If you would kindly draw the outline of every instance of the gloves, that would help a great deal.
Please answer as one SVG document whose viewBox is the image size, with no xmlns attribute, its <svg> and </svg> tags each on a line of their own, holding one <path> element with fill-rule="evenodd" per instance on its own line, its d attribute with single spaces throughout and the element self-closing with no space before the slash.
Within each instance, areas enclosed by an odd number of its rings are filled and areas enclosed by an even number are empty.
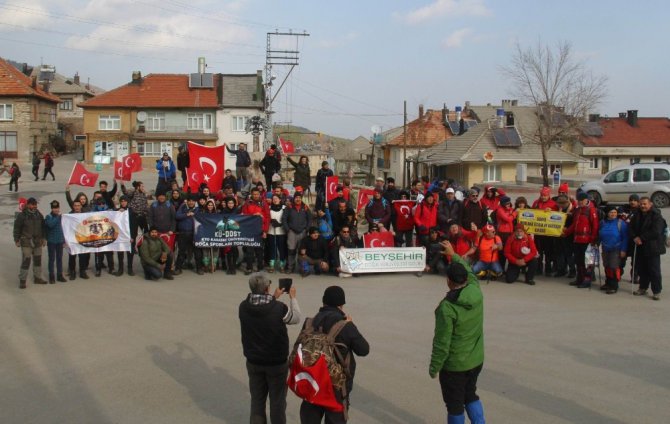
<svg viewBox="0 0 670 424">
<path fill-rule="evenodd" d="M 275 228 L 280 227 L 282 226 L 281 222 L 277 221 L 276 219 L 272 219 L 271 221 L 271 225 Z"/>
</svg>

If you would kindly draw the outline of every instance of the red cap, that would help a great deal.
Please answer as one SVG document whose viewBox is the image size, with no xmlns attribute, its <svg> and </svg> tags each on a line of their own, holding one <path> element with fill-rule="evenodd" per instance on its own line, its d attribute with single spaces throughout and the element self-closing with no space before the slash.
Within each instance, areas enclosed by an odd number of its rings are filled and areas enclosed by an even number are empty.
<svg viewBox="0 0 670 424">
<path fill-rule="evenodd" d="M 559 194 L 560 193 L 568 193 L 569 191 L 569 187 L 567 183 L 561 183 L 558 189 Z"/>
<path fill-rule="evenodd" d="M 551 194 L 551 189 L 548 187 L 543 187 L 540 192 L 540 195 L 543 196 L 550 196 Z"/>
</svg>

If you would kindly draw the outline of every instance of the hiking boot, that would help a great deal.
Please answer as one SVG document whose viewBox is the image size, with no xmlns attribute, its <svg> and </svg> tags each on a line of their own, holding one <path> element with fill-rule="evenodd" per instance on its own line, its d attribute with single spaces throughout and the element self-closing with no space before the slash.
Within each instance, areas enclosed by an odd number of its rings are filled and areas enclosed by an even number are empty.
<svg viewBox="0 0 670 424">
<path fill-rule="evenodd" d="M 51 275 L 49 277 L 49 284 L 54 284 L 56 283 L 55 278 L 55 276 Z"/>
<path fill-rule="evenodd" d="M 270 273 L 274 273 L 275 269 L 275 260 L 270 260 L 268 265 L 267 272 Z"/>
<path fill-rule="evenodd" d="M 614 288 L 607 288 L 606 293 L 607 295 L 608 293 L 608 295 L 617 293 L 618 290 Z"/>
<path fill-rule="evenodd" d="M 80 271 L 80 278 L 85 279 L 89 279 L 89 277 L 86 272 L 87 271 Z"/>
<path fill-rule="evenodd" d="M 35 277 L 34 280 L 34 284 L 38 284 L 42 285 L 47 284 L 47 281 L 46 281 L 39 277 Z"/>
<path fill-rule="evenodd" d="M 577 273 L 573 270 L 569 271 L 569 272 L 567 276 L 569 278 L 575 278 L 576 274 Z"/>
<path fill-rule="evenodd" d="M 101 275 L 101 269 L 96 269 L 95 271 L 95 275 L 96 277 L 100 277 Z"/>
<path fill-rule="evenodd" d="M 173 275 L 178 275 L 182 274 L 182 270 L 178 268 L 174 270 Z"/>
<path fill-rule="evenodd" d="M 130 276 L 134 276 L 135 274 L 132 267 L 130 265 L 127 269 L 127 274 Z"/>
<path fill-rule="evenodd" d="M 602 285 L 601 287 L 600 285 L 600 290 L 602 291 L 606 291 L 610 289 L 610 287 L 606 285 Z"/>
<path fill-rule="evenodd" d="M 348 278 L 352 277 L 352 275 L 351 273 L 341 272 L 338 274 L 339 278 Z"/>
<path fill-rule="evenodd" d="M 526 284 L 533 286 L 536 284 L 534 280 L 528 280 L 527 279 Z"/>
<path fill-rule="evenodd" d="M 253 269 L 251 268 L 246 268 L 244 271 L 244 275 L 250 275 L 253 271 Z"/>
<path fill-rule="evenodd" d="M 68 277 L 70 281 L 72 281 L 76 279 L 76 272 L 74 270 L 70 270 L 72 271 L 69 271 L 69 275 Z"/>
<path fill-rule="evenodd" d="M 124 268 L 120 267 L 119 268 L 116 272 L 115 271 L 113 275 L 118 277 L 123 275 L 123 269 Z"/>
<path fill-rule="evenodd" d="M 576 287 L 580 289 L 585 288 L 591 288 L 591 283 L 590 281 L 586 281 L 582 283 L 576 286 Z"/>
<path fill-rule="evenodd" d="M 26 280 L 20 280 L 20 283 L 19 288 L 22 289 L 26 289 L 27 285 L 26 287 Z"/>
<path fill-rule="evenodd" d="M 569 283 L 570 286 L 577 286 L 581 284 L 579 281 L 575 280 Z"/>
<path fill-rule="evenodd" d="M 63 275 L 64 274 L 60 274 L 59 276 L 58 274 L 57 281 L 60 282 L 67 282 L 67 281 Z"/>
<path fill-rule="evenodd" d="M 481 271 L 475 275 L 480 279 L 482 279 L 486 277 L 487 275 L 487 271 Z"/>
<path fill-rule="evenodd" d="M 164 272 L 163 278 L 167 280 L 174 280 L 174 278 L 171 272 L 166 272 L 165 274 Z"/>
<path fill-rule="evenodd" d="M 652 299 L 656 301 L 659 301 L 660 299 L 660 293 L 658 294 L 653 294 Z"/>
<path fill-rule="evenodd" d="M 647 294 L 647 290 L 645 289 L 639 289 L 635 291 L 632 293 L 636 296 L 643 296 Z"/>
<path fill-rule="evenodd" d="M 204 269 L 203 271 L 202 267 L 198 267 L 196 271 L 197 274 L 200 275 L 204 275 Z"/>
</svg>

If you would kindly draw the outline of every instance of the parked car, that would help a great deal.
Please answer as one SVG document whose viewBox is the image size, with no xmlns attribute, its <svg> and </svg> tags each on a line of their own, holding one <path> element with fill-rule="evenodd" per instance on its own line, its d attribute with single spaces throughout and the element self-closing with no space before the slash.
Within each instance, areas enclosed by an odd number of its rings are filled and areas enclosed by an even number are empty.
<svg viewBox="0 0 670 424">
<path fill-rule="evenodd" d="M 652 162 L 654 163 L 640 163 L 619 167 L 609 172 L 600 179 L 582 184 L 581 189 L 590 195 L 591 199 L 598 205 L 605 204 L 623 204 L 628 203 L 628 199 L 631 194 L 636 194 L 649 197 L 657 208 L 662 208 L 670 205 L 670 163 Z"/>
</svg>

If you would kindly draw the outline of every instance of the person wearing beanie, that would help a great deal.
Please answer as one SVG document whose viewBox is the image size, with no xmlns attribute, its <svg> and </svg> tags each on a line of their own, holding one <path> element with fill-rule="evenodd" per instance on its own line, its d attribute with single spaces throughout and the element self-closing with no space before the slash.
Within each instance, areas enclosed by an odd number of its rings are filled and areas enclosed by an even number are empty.
<svg viewBox="0 0 670 424">
<path fill-rule="evenodd" d="M 301 276 L 305 277 L 312 273 L 312 267 L 314 273 L 318 275 L 322 273 L 328 272 L 329 268 L 328 258 L 329 254 L 328 243 L 321 235 L 317 227 L 309 227 L 308 236 L 302 239 L 299 249 L 298 262 Z"/>
<path fill-rule="evenodd" d="M 346 389 L 346 396 L 340 391 L 333 387 L 337 401 L 348 411 L 356 369 L 356 363 L 355 356 L 365 357 L 369 354 L 370 347 L 368 342 L 360 332 L 350 316 L 344 312 L 346 301 L 344 290 L 339 286 L 331 286 L 325 289 L 322 299 L 323 305 L 312 319 L 306 320 L 303 329 L 310 324 L 314 330 L 327 334 L 334 325 L 342 320 L 346 322 L 335 338 L 335 342 L 341 358 L 346 358 L 341 365 L 348 368 L 345 372 L 347 376 L 345 385 Z M 326 423 L 347 423 L 347 411 L 339 412 L 331 411 L 303 400 L 300 407 L 300 417 L 301 423 L 310 424 L 321 423 L 324 418 Z"/>
<path fill-rule="evenodd" d="M 566 276 L 573 278 L 576 276 L 575 265 L 573 237 L 561 237 L 555 238 L 554 242 L 555 262 L 556 266 L 554 272 L 550 275 L 556 278 Z M 555 200 L 558 206 L 558 211 L 566 214 L 566 219 L 564 224 L 564 228 L 568 227 L 572 224 L 573 213 L 576 208 L 566 194 L 560 194 Z"/>
<path fill-rule="evenodd" d="M 391 206 L 389 202 L 382 197 L 383 190 L 376 188 L 371 199 L 369 201 L 365 208 L 365 217 L 369 225 L 376 223 L 381 223 L 384 227 L 388 229 L 391 218 Z"/>
<path fill-rule="evenodd" d="M 488 215 L 494 214 L 498 208 L 502 199 L 502 196 L 506 195 L 505 190 L 497 188 L 493 186 L 485 186 L 484 194 L 481 199 L 481 204 L 487 208 Z"/>
<path fill-rule="evenodd" d="M 326 178 L 334 175 L 332 170 L 329 167 L 328 161 L 323 161 L 322 166 L 317 172 L 315 180 L 316 203 L 315 206 L 316 210 L 323 210 L 323 205 L 326 199 Z"/>
<path fill-rule="evenodd" d="M 127 260 L 127 269 L 128 275 L 134 276 L 133 265 L 135 243 L 131 241 L 131 249 L 128 251 L 117 251 L 117 260 L 118 266 L 117 271 L 113 273 L 116 277 L 123 275 L 124 263 L 124 255 Z M 128 211 L 129 228 L 133 228 L 136 224 L 136 215 L 129 206 L 130 198 L 126 195 L 122 195 L 119 200 L 119 207 L 114 210 L 121 212 Z"/>
<path fill-rule="evenodd" d="M 179 208 L 176 213 L 176 226 L 177 232 L 176 241 L 178 254 L 177 255 L 174 274 L 180 275 L 185 264 L 190 264 L 199 275 L 205 274 L 202 268 L 202 250 L 194 247 L 194 226 L 195 220 L 194 216 L 198 213 L 198 208 L 195 195 L 189 195 L 186 200 Z M 195 257 L 195 268 L 191 261 Z"/>
<path fill-rule="evenodd" d="M 428 248 L 429 242 L 429 230 L 438 225 L 438 206 L 435 194 L 429 194 L 424 198 L 422 202 L 418 203 L 414 211 L 414 217 L 413 215 L 417 236 L 417 245 Z"/>
<path fill-rule="evenodd" d="M 311 224 L 312 216 L 308 206 L 303 201 L 303 193 L 297 190 L 294 194 L 292 203 L 286 209 L 282 215 L 282 225 L 287 235 L 287 249 L 288 251 L 286 273 L 291 273 L 295 271 L 296 256 L 297 250 L 301 242 L 306 235 L 307 231 Z"/>
<path fill-rule="evenodd" d="M 587 269 L 585 262 L 585 253 L 588 246 L 597 242 L 599 226 L 597 210 L 589 200 L 587 193 L 581 192 L 577 194 L 578 206 L 574 212 L 571 225 L 563 230 L 563 236 L 573 236 L 573 243 L 577 272 L 576 279 L 569 284 L 581 288 L 590 288 L 593 277 L 592 273 L 593 269 Z"/>
<path fill-rule="evenodd" d="M 288 304 L 278 300 L 286 292 L 278 286 L 272 295 L 271 282 L 262 272 L 250 275 L 249 282 L 250 293 L 239 305 L 238 314 L 241 330 L 241 338 L 249 382 L 249 390 L 251 399 L 249 423 L 267 423 L 266 403 L 269 397 L 270 423 L 286 423 L 286 401 L 287 387 L 286 382 L 288 375 L 289 339 L 286 325 L 298 324 L 302 318 L 296 295 L 296 288 L 293 284 L 288 292 L 289 298 Z"/>
<path fill-rule="evenodd" d="M 447 270 L 447 283 L 449 290 L 435 310 L 435 326 L 429 370 L 430 378 L 439 377 L 443 401 L 447 407 L 447 423 L 464 423 L 466 413 L 472 423 L 485 423 L 483 406 L 476 392 L 478 377 L 483 367 L 484 359 L 483 315 L 484 311 L 483 295 L 476 276 L 470 268 L 454 250 L 449 241 L 443 242 L 444 254 L 451 258 L 451 264 Z"/>
<path fill-rule="evenodd" d="M 245 275 L 251 274 L 253 269 L 254 259 L 256 263 L 257 271 L 262 271 L 264 266 L 264 249 L 265 241 L 270 224 L 270 209 L 267 203 L 262 200 L 260 190 L 256 188 L 251 190 L 249 198 L 242 207 L 240 213 L 243 215 L 255 215 L 261 217 L 262 234 L 261 247 L 246 246 L 243 248 L 246 265 Z"/>
<path fill-rule="evenodd" d="M 613 206 L 607 206 L 605 210 L 606 214 L 605 218 L 599 222 L 599 239 L 602 251 L 603 266 L 605 270 L 606 279 L 605 284 L 600 288 L 608 294 L 613 294 L 617 292 L 621 274 L 620 265 L 621 259 L 626 257 L 626 253 L 628 246 L 628 224 L 619 218 L 617 209 Z"/>
<path fill-rule="evenodd" d="M 273 181 L 273 176 L 279 173 L 281 169 L 281 163 L 275 149 L 270 148 L 266 152 L 264 157 L 259 164 L 261 171 L 265 178 L 266 186 L 269 190 Z"/>
<path fill-rule="evenodd" d="M 538 275 L 543 273 L 549 277 L 556 269 L 555 250 L 555 238 L 553 237 L 541 235 L 535 235 L 535 241 L 539 255 L 538 260 Z M 558 206 L 555 201 L 551 198 L 551 189 L 545 186 L 541 189 L 539 198 L 534 201 L 532 205 L 532 209 L 537 209 L 545 211 L 558 211 Z"/>
<path fill-rule="evenodd" d="M 63 275 L 63 246 L 65 242 L 61 220 L 62 216 L 60 210 L 60 205 L 57 200 L 53 200 L 50 205 L 52 210 L 45 218 L 46 237 L 47 243 L 48 261 L 49 284 L 55 284 L 56 278 L 60 282 L 67 282 Z M 54 262 L 57 268 L 54 271 Z"/>
<path fill-rule="evenodd" d="M 536 257 L 537 251 L 533 238 L 527 234 L 523 225 L 519 223 L 516 225 L 513 236 L 508 238 L 504 248 L 504 255 L 509 262 L 505 277 L 505 281 L 509 284 L 514 283 L 519 276 L 522 269 L 525 269 L 525 283 L 531 285 L 535 285 L 534 277 L 536 269 L 537 261 Z"/>
</svg>

